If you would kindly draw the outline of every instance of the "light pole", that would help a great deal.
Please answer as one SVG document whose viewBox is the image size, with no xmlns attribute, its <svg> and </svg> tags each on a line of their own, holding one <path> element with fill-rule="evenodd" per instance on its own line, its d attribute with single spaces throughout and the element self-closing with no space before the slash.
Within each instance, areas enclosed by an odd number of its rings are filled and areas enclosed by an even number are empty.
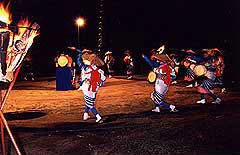
<svg viewBox="0 0 240 155">
<path fill-rule="evenodd" d="M 85 19 L 81 17 L 79 17 L 76 19 L 76 23 L 78 30 L 78 48 L 80 48 L 80 27 L 83 27 L 85 24 Z"/>
</svg>

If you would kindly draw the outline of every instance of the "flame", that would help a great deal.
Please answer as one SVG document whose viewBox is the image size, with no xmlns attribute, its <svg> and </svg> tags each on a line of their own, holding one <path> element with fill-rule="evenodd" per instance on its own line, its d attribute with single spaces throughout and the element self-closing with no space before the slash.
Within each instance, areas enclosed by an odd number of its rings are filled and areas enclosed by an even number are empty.
<svg viewBox="0 0 240 155">
<path fill-rule="evenodd" d="M 4 5 L 0 3 L 0 21 L 5 22 L 5 23 L 10 24 L 12 21 L 12 15 L 10 14 L 9 7 L 9 2 L 8 4 L 5 8 Z"/>
<path fill-rule="evenodd" d="M 158 54 L 160 54 L 164 51 L 165 47 L 163 44 L 157 51 L 158 51 Z"/>
<path fill-rule="evenodd" d="M 23 27 L 29 27 L 31 24 L 28 19 L 29 18 L 25 18 L 25 19 L 20 20 L 17 25 L 19 27 L 18 30 L 18 34 L 15 36 L 17 40 L 21 38 L 21 37 L 25 32 L 27 29 Z"/>
</svg>

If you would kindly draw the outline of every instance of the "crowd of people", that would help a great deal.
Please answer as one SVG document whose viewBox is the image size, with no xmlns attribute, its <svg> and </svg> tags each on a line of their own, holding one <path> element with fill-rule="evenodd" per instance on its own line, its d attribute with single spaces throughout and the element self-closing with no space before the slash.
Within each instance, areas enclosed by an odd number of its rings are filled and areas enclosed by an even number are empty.
<svg viewBox="0 0 240 155">
<path fill-rule="evenodd" d="M 180 81 L 187 81 L 188 85 L 185 87 L 197 87 L 197 90 L 200 95 L 200 100 L 195 103 L 205 104 L 206 102 L 205 95 L 208 95 L 213 98 L 212 103 L 216 104 L 220 104 L 221 100 L 214 92 L 214 87 L 219 86 L 221 87 L 222 92 L 226 91 L 224 84 L 223 77 L 224 69 L 225 65 L 224 64 L 223 53 L 219 49 L 216 48 L 212 49 L 203 49 L 197 52 L 192 50 L 181 50 L 176 53 L 176 52 L 168 54 L 162 54 L 158 55 L 158 51 L 154 49 L 151 52 L 151 56 L 149 59 L 146 55 L 142 55 L 146 62 L 155 70 L 160 68 L 164 65 L 167 64 L 172 68 L 171 73 L 177 77 L 172 79 L 172 85 Z M 153 71 L 157 74 L 158 80 L 159 76 L 159 72 Z M 160 93 L 163 95 L 166 93 Z M 182 75 L 179 73 L 184 73 Z"/>
<path fill-rule="evenodd" d="M 154 104 L 153 112 L 160 112 L 160 108 L 162 107 L 170 109 L 170 112 L 178 112 L 177 107 L 164 101 L 164 97 L 167 92 L 170 85 L 184 81 L 187 83 L 186 87 L 196 87 L 199 94 L 199 100 L 195 103 L 205 104 L 206 102 L 205 96 L 208 95 L 213 98 L 212 104 L 220 104 L 222 100 L 214 92 L 214 87 L 219 86 L 222 88 L 222 92 L 227 91 L 224 87 L 223 76 L 225 64 L 224 66 L 223 54 L 218 48 L 210 49 L 203 49 L 198 51 L 188 50 L 163 51 L 163 49 L 151 49 L 148 54 L 142 54 L 142 60 L 152 68 L 151 72 L 155 74 L 154 79 L 151 79 L 151 83 L 155 83 L 153 91 L 151 94 L 151 98 Z M 81 50 L 74 47 L 69 47 L 69 49 L 77 52 L 76 65 L 74 63 L 71 57 L 63 53 L 56 57 L 55 61 L 56 63 L 56 90 L 68 90 L 75 89 L 82 90 L 85 102 L 85 106 L 83 120 L 87 120 L 90 116 L 88 112 L 92 112 L 96 118 L 96 122 L 102 122 L 102 118 L 94 106 L 96 99 L 96 95 L 99 89 L 104 83 L 107 77 L 112 78 L 116 72 L 114 65 L 116 61 L 112 51 L 107 51 L 104 55 L 103 62 L 98 56 L 96 52 L 86 49 Z M 134 59 L 130 50 L 126 50 L 122 53 L 124 55 L 122 60 L 126 67 L 125 72 L 127 80 L 133 79 L 133 75 L 136 68 L 134 64 Z M 79 75 L 76 75 L 76 70 L 80 70 Z M 76 83 L 80 86 L 77 88 Z"/>
</svg>

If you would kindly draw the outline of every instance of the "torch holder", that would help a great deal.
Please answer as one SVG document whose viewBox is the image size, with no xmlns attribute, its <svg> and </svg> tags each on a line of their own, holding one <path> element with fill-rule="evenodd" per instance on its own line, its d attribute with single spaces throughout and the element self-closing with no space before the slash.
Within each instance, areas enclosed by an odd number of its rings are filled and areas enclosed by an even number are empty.
<svg viewBox="0 0 240 155">
<path fill-rule="evenodd" d="M 19 148 L 16 142 L 10 129 L 6 119 L 5 118 L 3 113 L 4 109 L 4 106 L 11 91 L 15 83 L 19 72 L 22 65 L 22 63 L 17 69 L 15 73 L 13 81 L 12 80 L 10 84 L 3 83 L 5 84 L 1 83 L 0 84 L 0 100 L 1 102 L 0 107 L 1 105 L 0 114 L 0 118 L 1 122 L 0 124 L 1 128 L 1 132 L 2 148 L 2 155 L 6 155 L 6 148 L 4 134 L 4 127 L 5 127 L 8 134 L 13 144 L 17 154 L 20 155 L 21 155 L 20 149 Z M 3 92 L 4 88 L 5 90 L 6 89 L 4 94 Z"/>
</svg>

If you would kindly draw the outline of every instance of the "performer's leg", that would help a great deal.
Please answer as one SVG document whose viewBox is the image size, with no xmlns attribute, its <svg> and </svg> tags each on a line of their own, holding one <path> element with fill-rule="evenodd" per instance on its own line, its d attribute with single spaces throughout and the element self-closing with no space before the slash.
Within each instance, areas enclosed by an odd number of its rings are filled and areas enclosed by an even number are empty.
<svg viewBox="0 0 240 155">
<path fill-rule="evenodd" d="M 170 108 L 171 110 L 171 112 L 178 112 L 178 111 L 175 106 L 168 103 L 164 101 L 163 100 L 164 94 L 161 94 L 155 91 L 154 91 L 151 96 L 151 97 L 155 104 L 154 103 L 155 108 L 151 111 L 156 112 L 160 112 L 160 110 L 159 106 L 161 106 L 165 108 Z"/>
<path fill-rule="evenodd" d="M 178 111 L 175 106 L 164 101 L 163 101 L 159 104 L 165 108 L 169 108 L 172 110 L 169 112 L 178 112 Z"/>
<path fill-rule="evenodd" d="M 89 100 L 85 100 L 86 104 L 86 106 L 84 110 L 84 113 L 88 113 L 89 111 L 93 113 L 95 117 L 98 113 L 95 107 L 94 106 L 94 102 L 96 101 L 93 101 L 94 99 L 91 101 L 91 104 Z M 88 103 L 87 104 L 87 102 L 88 102 Z"/>
<path fill-rule="evenodd" d="M 215 94 L 211 93 L 209 93 L 207 94 L 215 100 L 218 98 Z"/>
<path fill-rule="evenodd" d="M 90 108 L 87 106 L 85 106 L 84 112 L 87 113 L 89 112 Z"/>
<path fill-rule="evenodd" d="M 127 73 L 128 79 L 132 79 L 133 71 L 133 66 L 129 65 L 128 68 Z"/>
<path fill-rule="evenodd" d="M 202 99 L 200 100 L 205 99 L 205 94 L 204 93 L 200 93 L 200 99 Z"/>
<path fill-rule="evenodd" d="M 91 99 L 92 98 L 88 96 L 91 95 L 87 92 L 84 92 L 85 107 L 84 111 L 83 120 L 86 120 L 90 118 L 89 114 L 88 114 L 90 109 L 93 107 L 94 101 L 95 100 Z"/>
<path fill-rule="evenodd" d="M 199 103 L 204 104 L 206 103 L 205 97 L 205 94 L 204 93 L 200 93 L 200 100 L 195 103 Z"/>
<path fill-rule="evenodd" d="M 215 100 L 211 103 L 216 104 L 220 104 L 221 100 L 218 96 L 212 93 L 207 94 Z"/>
<path fill-rule="evenodd" d="M 166 102 L 162 100 L 160 103 L 161 106 L 165 108 L 170 108 L 170 104 L 169 104 Z"/>
<path fill-rule="evenodd" d="M 89 114 L 88 114 L 90 109 L 86 104 L 84 111 L 83 120 L 86 120 L 90 118 Z"/>
<path fill-rule="evenodd" d="M 98 113 L 95 107 L 93 107 L 89 110 L 96 116 Z"/>
<path fill-rule="evenodd" d="M 155 103 L 154 105 L 154 109 L 151 111 L 156 112 L 160 112 L 160 108 L 159 107 L 160 105 Z"/>
<path fill-rule="evenodd" d="M 197 87 L 198 84 L 196 79 L 194 79 L 193 80 L 186 82 L 189 84 L 185 87 Z"/>
<path fill-rule="evenodd" d="M 96 98 L 96 94 L 95 92 L 91 92 L 89 91 L 84 93 L 84 98 L 86 105 L 86 107 L 89 107 L 85 110 L 91 111 L 97 119 L 96 118 L 96 122 L 102 122 L 102 118 L 101 117 L 94 106 L 94 105 Z M 84 115 L 87 115 L 85 112 Z"/>
<path fill-rule="evenodd" d="M 98 112 L 97 111 L 95 107 L 93 107 L 89 110 L 95 115 L 96 119 L 96 122 L 101 123 L 102 123 L 102 118 Z"/>
<path fill-rule="evenodd" d="M 221 76 L 217 76 L 215 82 L 216 85 L 219 85 L 220 89 L 221 87 L 221 91 L 222 93 L 227 91 L 226 90 L 224 83 L 224 79 L 223 75 Z"/>
</svg>

